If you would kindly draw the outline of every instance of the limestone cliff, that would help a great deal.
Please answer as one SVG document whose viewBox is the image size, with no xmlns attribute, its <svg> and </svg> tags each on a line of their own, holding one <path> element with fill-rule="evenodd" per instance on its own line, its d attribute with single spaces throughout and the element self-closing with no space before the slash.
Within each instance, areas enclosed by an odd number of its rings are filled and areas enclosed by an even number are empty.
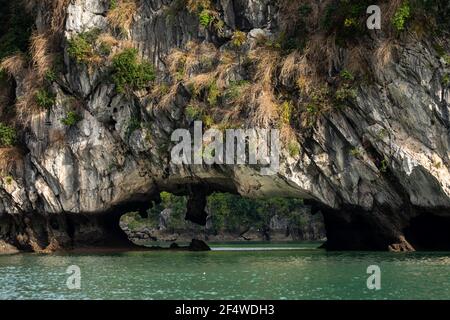
<svg viewBox="0 0 450 320">
<path fill-rule="evenodd" d="M 35 21 L 29 57 L 19 54 L 3 60 L 2 67 L 9 74 L 12 93 L 2 107 L 15 107 L 14 115 L 2 115 L 18 132 L 15 146 L 3 146 L 1 158 L 2 176 L 0 190 L 0 239 L 21 249 L 49 250 L 121 238 L 118 221 L 123 212 L 146 209 L 162 190 L 191 196 L 187 219 L 205 224 L 204 197 L 214 191 L 234 192 L 251 198 L 278 195 L 303 198 L 324 214 L 329 249 L 355 249 L 398 250 L 450 248 L 449 74 L 450 70 L 448 27 L 449 5 L 447 1 L 435 1 L 430 8 L 421 8 L 414 0 L 406 5 L 400 1 L 379 1 L 382 14 L 382 30 L 365 29 L 367 1 L 358 1 L 350 8 L 347 1 L 231 0 L 115 0 L 31 0 L 24 3 Z M 193 120 L 200 120 L 212 127 L 275 127 L 281 129 L 283 145 L 280 172 L 274 176 L 262 176 L 256 166 L 177 166 L 170 163 L 171 132 L 178 128 L 191 128 Z"/>
</svg>

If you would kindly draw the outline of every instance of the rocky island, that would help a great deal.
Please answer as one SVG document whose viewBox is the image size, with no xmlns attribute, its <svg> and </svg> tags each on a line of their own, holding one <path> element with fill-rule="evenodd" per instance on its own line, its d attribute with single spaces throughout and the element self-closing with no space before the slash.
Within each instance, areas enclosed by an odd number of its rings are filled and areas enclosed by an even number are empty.
<svg viewBox="0 0 450 320">
<path fill-rule="evenodd" d="M 217 191 L 255 199 L 279 197 L 302 199 L 312 212 L 323 214 L 328 250 L 389 250 L 400 251 L 450 249 L 450 123 L 449 117 L 450 89 L 449 1 L 377 1 L 381 9 L 382 30 L 368 30 L 366 26 L 368 1 L 232 0 L 1 0 L 0 43 L 1 72 L 0 95 L 0 251 L 20 250 L 42 252 L 92 245 L 119 245 L 129 241 L 119 225 L 120 217 L 128 212 L 145 213 L 154 202 L 159 204 L 161 191 L 187 197 L 186 219 L 200 225 L 207 224 L 206 198 Z M 194 121 L 202 121 L 205 127 L 218 129 L 262 127 L 280 129 L 280 170 L 273 176 L 262 175 L 255 165 L 175 165 L 170 161 L 171 133 L 178 128 L 191 129 Z"/>
</svg>

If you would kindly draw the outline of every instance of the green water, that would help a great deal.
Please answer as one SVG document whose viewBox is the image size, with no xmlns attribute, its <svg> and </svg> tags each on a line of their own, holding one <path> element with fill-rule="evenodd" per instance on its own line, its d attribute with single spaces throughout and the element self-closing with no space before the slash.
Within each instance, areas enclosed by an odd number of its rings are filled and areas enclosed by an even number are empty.
<svg viewBox="0 0 450 320">
<path fill-rule="evenodd" d="M 93 254 L 89 253 L 47 255 L 33 254 L 21 254 L 0 256 L 0 299 L 450 299 L 450 253 L 407 253 L 403 254 L 364 252 L 350 252 L 330 253 L 316 248 L 317 244 L 216 244 L 217 251 L 196 253 L 190 252 L 138 252 Z M 366 272 L 368 265 L 378 265 L 381 269 L 381 290 L 375 291 L 367 289 L 366 282 L 368 276 Z M 69 290 L 66 285 L 67 276 L 66 270 L 69 265 L 78 265 L 81 270 L 81 290 Z M 268 251 L 263 248 L 276 249 Z"/>
</svg>

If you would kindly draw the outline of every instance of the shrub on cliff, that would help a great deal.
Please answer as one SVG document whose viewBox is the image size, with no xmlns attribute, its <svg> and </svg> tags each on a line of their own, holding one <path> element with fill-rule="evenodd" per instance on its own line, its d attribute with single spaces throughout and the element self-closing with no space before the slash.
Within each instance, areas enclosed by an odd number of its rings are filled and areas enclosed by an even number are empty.
<svg viewBox="0 0 450 320">
<path fill-rule="evenodd" d="M 0 146 L 3 147 L 8 147 L 13 146 L 16 140 L 16 131 L 15 129 L 0 122 Z"/>
<path fill-rule="evenodd" d="M 392 20 L 392 23 L 396 29 L 396 30 L 401 31 L 405 30 L 405 26 L 411 15 L 411 9 L 408 1 L 405 1 L 396 11 Z"/>
<path fill-rule="evenodd" d="M 65 118 L 61 120 L 62 124 L 63 124 L 70 127 L 71 126 L 73 126 L 83 119 L 81 117 L 78 113 L 77 113 L 73 111 L 70 111 Z"/>
<path fill-rule="evenodd" d="M 139 61 L 137 49 L 131 48 L 125 50 L 113 57 L 112 64 L 112 80 L 116 86 L 116 90 L 120 93 L 124 93 L 128 90 L 137 90 L 142 89 L 149 85 L 155 78 L 155 72 L 152 64 L 144 61 Z"/>
<path fill-rule="evenodd" d="M 36 93 L 35 98 L 37 105 L 43 108 L 49 109 L 50 108 L 55 104 L 55 95 L 45 89 L 39 89 Z"/>
<path fill-rule="evenodd" d="M 107 19 L 110 25 L 122 33 L 126 33 L 130 28 L 133 21 L 133 17 L 137 10 L 138 6 L 136 0 L 111 0 L 110 5 L 109 11 L 107 14 Z"/>
<path fill-rule="evenodd" d="M 100 55 L 96 52 L 95 48 L 95 44 L 100 34 L 100 29 L 94 29 L 73 36 L 68 42 L 68 55 L 78 63 L 90 64 L 94 63 L 98 63 L 100 59 Z"/>
</svg>

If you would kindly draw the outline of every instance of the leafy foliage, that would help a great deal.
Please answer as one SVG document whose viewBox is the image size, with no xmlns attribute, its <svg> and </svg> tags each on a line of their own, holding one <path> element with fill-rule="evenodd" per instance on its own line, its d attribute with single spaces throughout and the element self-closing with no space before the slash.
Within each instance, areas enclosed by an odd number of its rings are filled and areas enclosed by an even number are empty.
<svg viewBox="0 0 450 320">
<path fill-rule="evenodd" d="M 290 198 L 273 198 L 256 200 L 226 193 L 214 193 L 208 197 L 207 202 L 208 211 L 211 215 L 214 229 L 215 232 L 238 232 L 253 227 L 261 230 L 269 228 L 270 220 L 276 215 L 288 219 L 293 227 L 301 227 L 305 220 L 298 211 L 299 206 L 303 205 L 303 200 Z M 125 222 L 130 229 L 137 229 L 146 226 L 154 227 L 158 226 L 160 213 L 165 209 L 171 209 L 171 215 L 167 227 L 172 230 L 186 228 L 186 223 L 185 218 L 187 203 L 187 197 L 183 196 L 176 196 L 167 192 L 160 193 L 161 202 L 158 204 L 153 201 L 151 209 L 148 210 L 148 218 L 143 218 L 136 212 L 127 213 L 121 220 Z"/>
<path fill-rule="evenodd" d="M 234 31 L 232 38 L 232 43 L 235 47 L 239 48 L 240 47 L 246 42 L 247 36 L 245 32 L 239 31 Z"/>
<path fill-rule="evenodd" d="M 129 48 L 114 56 L 112 62 L 112 78 L 118 92 L 123 93 L 129 90 L 137 90 L 142 89 L 149 85 L 155 78 L 155 72 L 152 64 L 145 62 L 140 62 L 138 58 L 138 51 L 134 48 Z"/>
<path fill-rule="evenodd" d="M 392 23 L 396 29 L 396 30 L 401 31 L 403 31 L 408 20 L 411 16 L 411 9 L 410 5 L 408 1 L 404 1 L 400 7 L 396 11 L 392 20 Z"/>
<path fill-rule="evenodd" d="M 8 147 L 13 146 L 16 140 L 16 131 L 15 129 L 0 122 L 0 143 L 1 147 Z"/>
<path fill-rule="evenodd" d="M 132 133 L 137 130 L 141 128 L 142 127 L 141 122 L 137 117 L 132 117 L 129 121 L 126 133 L 126 136 L 129 138 Z"/>
<path fill-rule="evenodd" d="M 37 105 L 43 108 L 49 109 L 50 108 L 55 104 L 55 100 L 56 98 L 54 94 L 45 89 L 39 89 L 36 93 L 35 98 Z"/>
<path fill-rule="evenodd" d="M 68 52 L 69 56 L 77 61 L 77 63 L 81 63 L 88 64 L 95 61 L 97 57 L 94 46 L 97 39 L 100 33 L 100 29 L 94 29 L 92 30 L 75 35 L 68 42 Z"/>
<path fill-rule="evenodd" d="M 220 91 L 219 90 L 216 82 L 214 80 L 209 87 L 208 94 L 208 99 L 207 97 L 208 103 L 212 106 L 218 105 L 217 104 L 217 102 L 220 95 Z"/>
<path fill-rule="evenodd" d="M 214 17 L 210 12 L 209 10 L 204 10 L 200 12 L 199 17 L 199 24 L 205 28 L 209 27 L 212 22 L 213 22 L 214 18 Z"/>
<path fill-rule="evenodd" d="M 288 150 L 291 157 L 295 157 L 299 155 L 300 153 L 300 145 L 297 141 L 293 140 L 288 143 Z"/>
<path fill-rule="evenodd" d="M 63 124 L 67 126 L 73 126 L 77 124 L 78 122 L 82 120 L 81 116 L 77 113 L 73 111 L 70 111 L 65 118 L 61 120 L 62 124 Z"/>
</svg>

